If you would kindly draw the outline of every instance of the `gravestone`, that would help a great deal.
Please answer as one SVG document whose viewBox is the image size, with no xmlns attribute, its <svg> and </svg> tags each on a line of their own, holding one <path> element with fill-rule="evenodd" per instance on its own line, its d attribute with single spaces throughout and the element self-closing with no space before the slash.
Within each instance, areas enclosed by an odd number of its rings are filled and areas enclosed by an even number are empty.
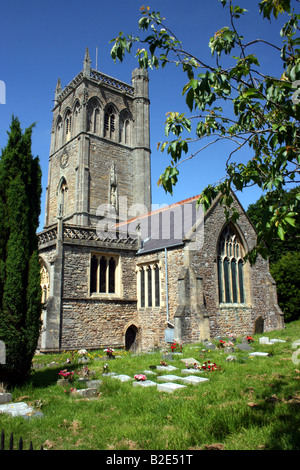
<svg viewBox="0 0 300 470">
<path fill-rule="evenodd" d="M 177 370 L 177 368 L 173 366 L 169 365 L 165 366 L 157 366 L 156 369 L 158 371 L 172 371 Z"/>
<path fill-rule="evenodd" d="M 259 339 L 259 343 L 261 344 L 265 344 L 270 345 L 274 343 L 270 342 L 268 337 L 262 337 L 260 338 Z"/>
<path fill-rule="evenodd" d="M 183 369 L 180 371 L 184 374 L 194 374 L 203 373 L 204 371 L 204 370 L 193 368 L 189 368 L 187 369 Z"/>
<path fill-rule="evenodd" d="M 248 344 L 250 343 L 244 342 L 241 343 L 236 345 L 236 349 L 237 348 L 243 351 L 251 351 L 255 350 Z"/>
<path fill-rule="evenodd" d="M 121 382 L 125 382 L 130 380 L 134 380 L 134 379 L 127 375 L 121 374 L 119 375 L 113 375 L 112 378 L 120 380 Z"/>
<path fill-rule="evenodd" d="M 24 402 L 20 402 L 18 403 L 14 403 L 4 404 L 0 405 L 0 414 L 3 413 L 8 414 L 14 417 L 20 416 L 26 419 L 28 419 L 32 417 L 41 417 L 44 415 L 40 412 L 36 411 L 31 407 L 30 407 Z"/>
<path fill-rule="evenodd" d="M 266 352 L 253 352 L 248 355 L 252 356 L 266 356 L 270 355 Z"/>
<path fill-rule="evenodd" d="M 158 377 L 157 379 L 158 381 L 171 382 L 175 381 L 180 379 L 180 377 L 175 375 L 171 375 L 171 374 L 169 375 L 163 375 Z"/>
<path fill-rule="evenodd" d="M 205 342 L 207 343 L 204 343 L 206 349 L 212 350 L 216 350 L 216 346 L 215 344 L 210 342 Z"/>
<path fill-rule="evenodd" d="M 72 393 L 72 395 L 78 395 L 83 398 L 89 398 L 94 397 L 98 395 L 98 388 L 87 388 L 85 389 L 74 390 L 70 393 Z"/>
<path fill-rule="evenodd" d="M 170 382 L 171 383 L 167 383 L 157 384 L 157 390 L 160 391 L 169 393 L 173 393 L 174 391 L 186 388 L 186 385 L 179 384 Z"/>
<path fill-rule="evenodd" d="M 150 380 L 147 380 L 143 381 L 134 381 L 133 384 L 134 387 L 138 386 L 145 387 L 145 388 L 148 387 L 154 386 L 158 385 L 154 382 Z"/>
<path fill-rule="evenodd" d="M 209 381 L 209 379 L 207 378 L 194 376 L 192 375 L 186 377 L 180 378 L 180 382 L 181 381 L 186 384 L 197 385 L 202 382 Z"/>
<path fill-rule="evenodd" d="M 199 361 L 198 361 L 193 358 L 188 358 L 184 359 L 181 359 L 181 362 L 185 363 L 188 366 L 193 366 L 195 363 L 198 367 L 200 365 Z"/>
<path fill-rule="evenodd" d="M 12 401 L 12 395 L 10 393 L 4 392 L 2 393 L 0 393 L 0 404 L 8 403 Z"/>
</svg>

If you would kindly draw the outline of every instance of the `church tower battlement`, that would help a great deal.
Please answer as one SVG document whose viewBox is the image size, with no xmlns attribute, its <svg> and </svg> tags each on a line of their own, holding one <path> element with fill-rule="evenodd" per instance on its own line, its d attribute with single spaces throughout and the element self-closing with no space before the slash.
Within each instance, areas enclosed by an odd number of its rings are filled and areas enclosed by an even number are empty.
<svg viewBox="0 0 300 470">
<path fill-rule="evenodd" d="M 119 201 L 121 197 L 126 198 L 127 208 L 136 205 L 151 210 L 151 183 L 149 123 L 148 71 L 137 69 L 132 72 L 132 84 L 130 85 L 91 68 L 91 62 L 88 49 L 86 49 L 82 71 L 62 90 L 60 78 L 58 80 L 55 93 L 49 162 L 49 168 L 45 212 L 45 229 L 55 225 L 60 217 L 65 224 L 87 227 L 95 227 L 101 215 L 99 208 L 108 204 L 114 207 L 118 219 Z M 127 214 L 121 214 L 126 218 Z"/>
</svg>

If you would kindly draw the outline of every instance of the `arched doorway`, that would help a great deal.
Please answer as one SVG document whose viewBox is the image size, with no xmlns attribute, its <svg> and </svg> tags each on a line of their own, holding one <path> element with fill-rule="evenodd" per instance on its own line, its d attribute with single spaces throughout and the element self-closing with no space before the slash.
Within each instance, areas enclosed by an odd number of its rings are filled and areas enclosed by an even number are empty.
<svg viewBox="0 0 300 470">
<path fill-rule="evenodd" d="M 130 325 L 127 329 L 125 335 L 125 349 L 132 352 L 136 352 L 137 348 L 137 334 L 138 330 L 137 329 L 134 325 Z"/>
<path fill-rule="evenodd" d="M 263 333 L 264 329 L 264 319 L 260 316 L 256 319 L 254 329 L 254 334 L 259 334 Z"/>
</svg>

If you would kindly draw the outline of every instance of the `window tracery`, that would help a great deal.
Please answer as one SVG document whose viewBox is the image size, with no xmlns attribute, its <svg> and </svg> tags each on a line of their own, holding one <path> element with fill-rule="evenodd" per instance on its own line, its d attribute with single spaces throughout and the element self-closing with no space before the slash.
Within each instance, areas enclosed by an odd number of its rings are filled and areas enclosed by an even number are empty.
<svg viewBox="0 0 300 470">
<path fill-rule="evenodd" d="M 67 143 L 69 141 L 71 137 L 72 127 L 72 115 L 70 110 L 68 110 L 66 114 L 65 121 L 65 139 Z"/>
<path fill-rule="evenodd" d="M 107 108 L 104 115 L 104 136 L 107 137 L 111 138 L 114 136 L 115 130 L 115 114 L 112 106 L 111 106 Z"/>
<path fill-rule="evenodd" d="M 218 252 L 218 275 L 219 297 L 219 304 L 223 303 L 227 304 L 234 303 L 245 303 L 244 272 L 245 263 L 244 260 L 245 253 L 243 245 L 239 236 L 231 224 L 228 224 L 222 232 L 219 239 Z"/>
</svg>

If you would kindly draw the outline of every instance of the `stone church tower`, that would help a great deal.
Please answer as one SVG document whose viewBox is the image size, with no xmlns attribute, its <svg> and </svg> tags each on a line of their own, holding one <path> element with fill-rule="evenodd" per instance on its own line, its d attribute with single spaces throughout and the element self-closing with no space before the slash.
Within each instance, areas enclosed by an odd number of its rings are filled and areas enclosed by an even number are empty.
<svg viewBox="0 0 300 470">
<path fill-rule="evenodd" d="M 63 89 L 59 78 L 55 91 L 46 201 L 44 230 L 40 235 L 40 253 L 42 264 L 44 305 L 43 332 L 41 338 L 41 348 L 45 350 L 59 350 L 68 340 L 63 338 L 63 329 L 68 320 L 65 312 L 72 299 L 106 300 L 105 310 L 108 300 L 117 296 L 122 299 L 135 297 L 132 293 L 124 294 L 121 269 L 126 263 L 116 251 L 116 247 L 129 249 L 136 245 L 136 239 L 119 239 L 117 234 L 110 236 L 109 231 L 118 221 L 140 213 L 149 212 L 151 205 L 148 73 L 139 69 L 132 71 L 132 84 L 124 83 L 91 68 L 91 61 L 86 48 L 82 71 Z M 86 277 L 85 287 L 81 289 L 67 273 L 74 269 L 78 273 L 81 284 Z M 105 338 L 97 339 L 95 345 L 105 342 Z M 128 208 L 135 208 L 135 213 L 128 214 Z"/>
<path fill-rule="evenodd" d="M 62 217 L 65 223 L 86 227 L 95 225 L 99 219 L 96 212 L 107 204 L 113 204 L 118 215 L 118 199 L 126 196 L 128 208 L 134 204 L 145 206 L 150 211 L 151 201 L 149 121 L 148 73 L 141 70 L 134 70 L 132 76 L 132 85 L 128 85 L 92 69 L 88 49 L 85 54 L 83 70 L 62 90 L 60 80 L 56 85 L 51 142 L 46 206 L 45 229 L 56 223 L 58 217 Z"/>
</svg>

